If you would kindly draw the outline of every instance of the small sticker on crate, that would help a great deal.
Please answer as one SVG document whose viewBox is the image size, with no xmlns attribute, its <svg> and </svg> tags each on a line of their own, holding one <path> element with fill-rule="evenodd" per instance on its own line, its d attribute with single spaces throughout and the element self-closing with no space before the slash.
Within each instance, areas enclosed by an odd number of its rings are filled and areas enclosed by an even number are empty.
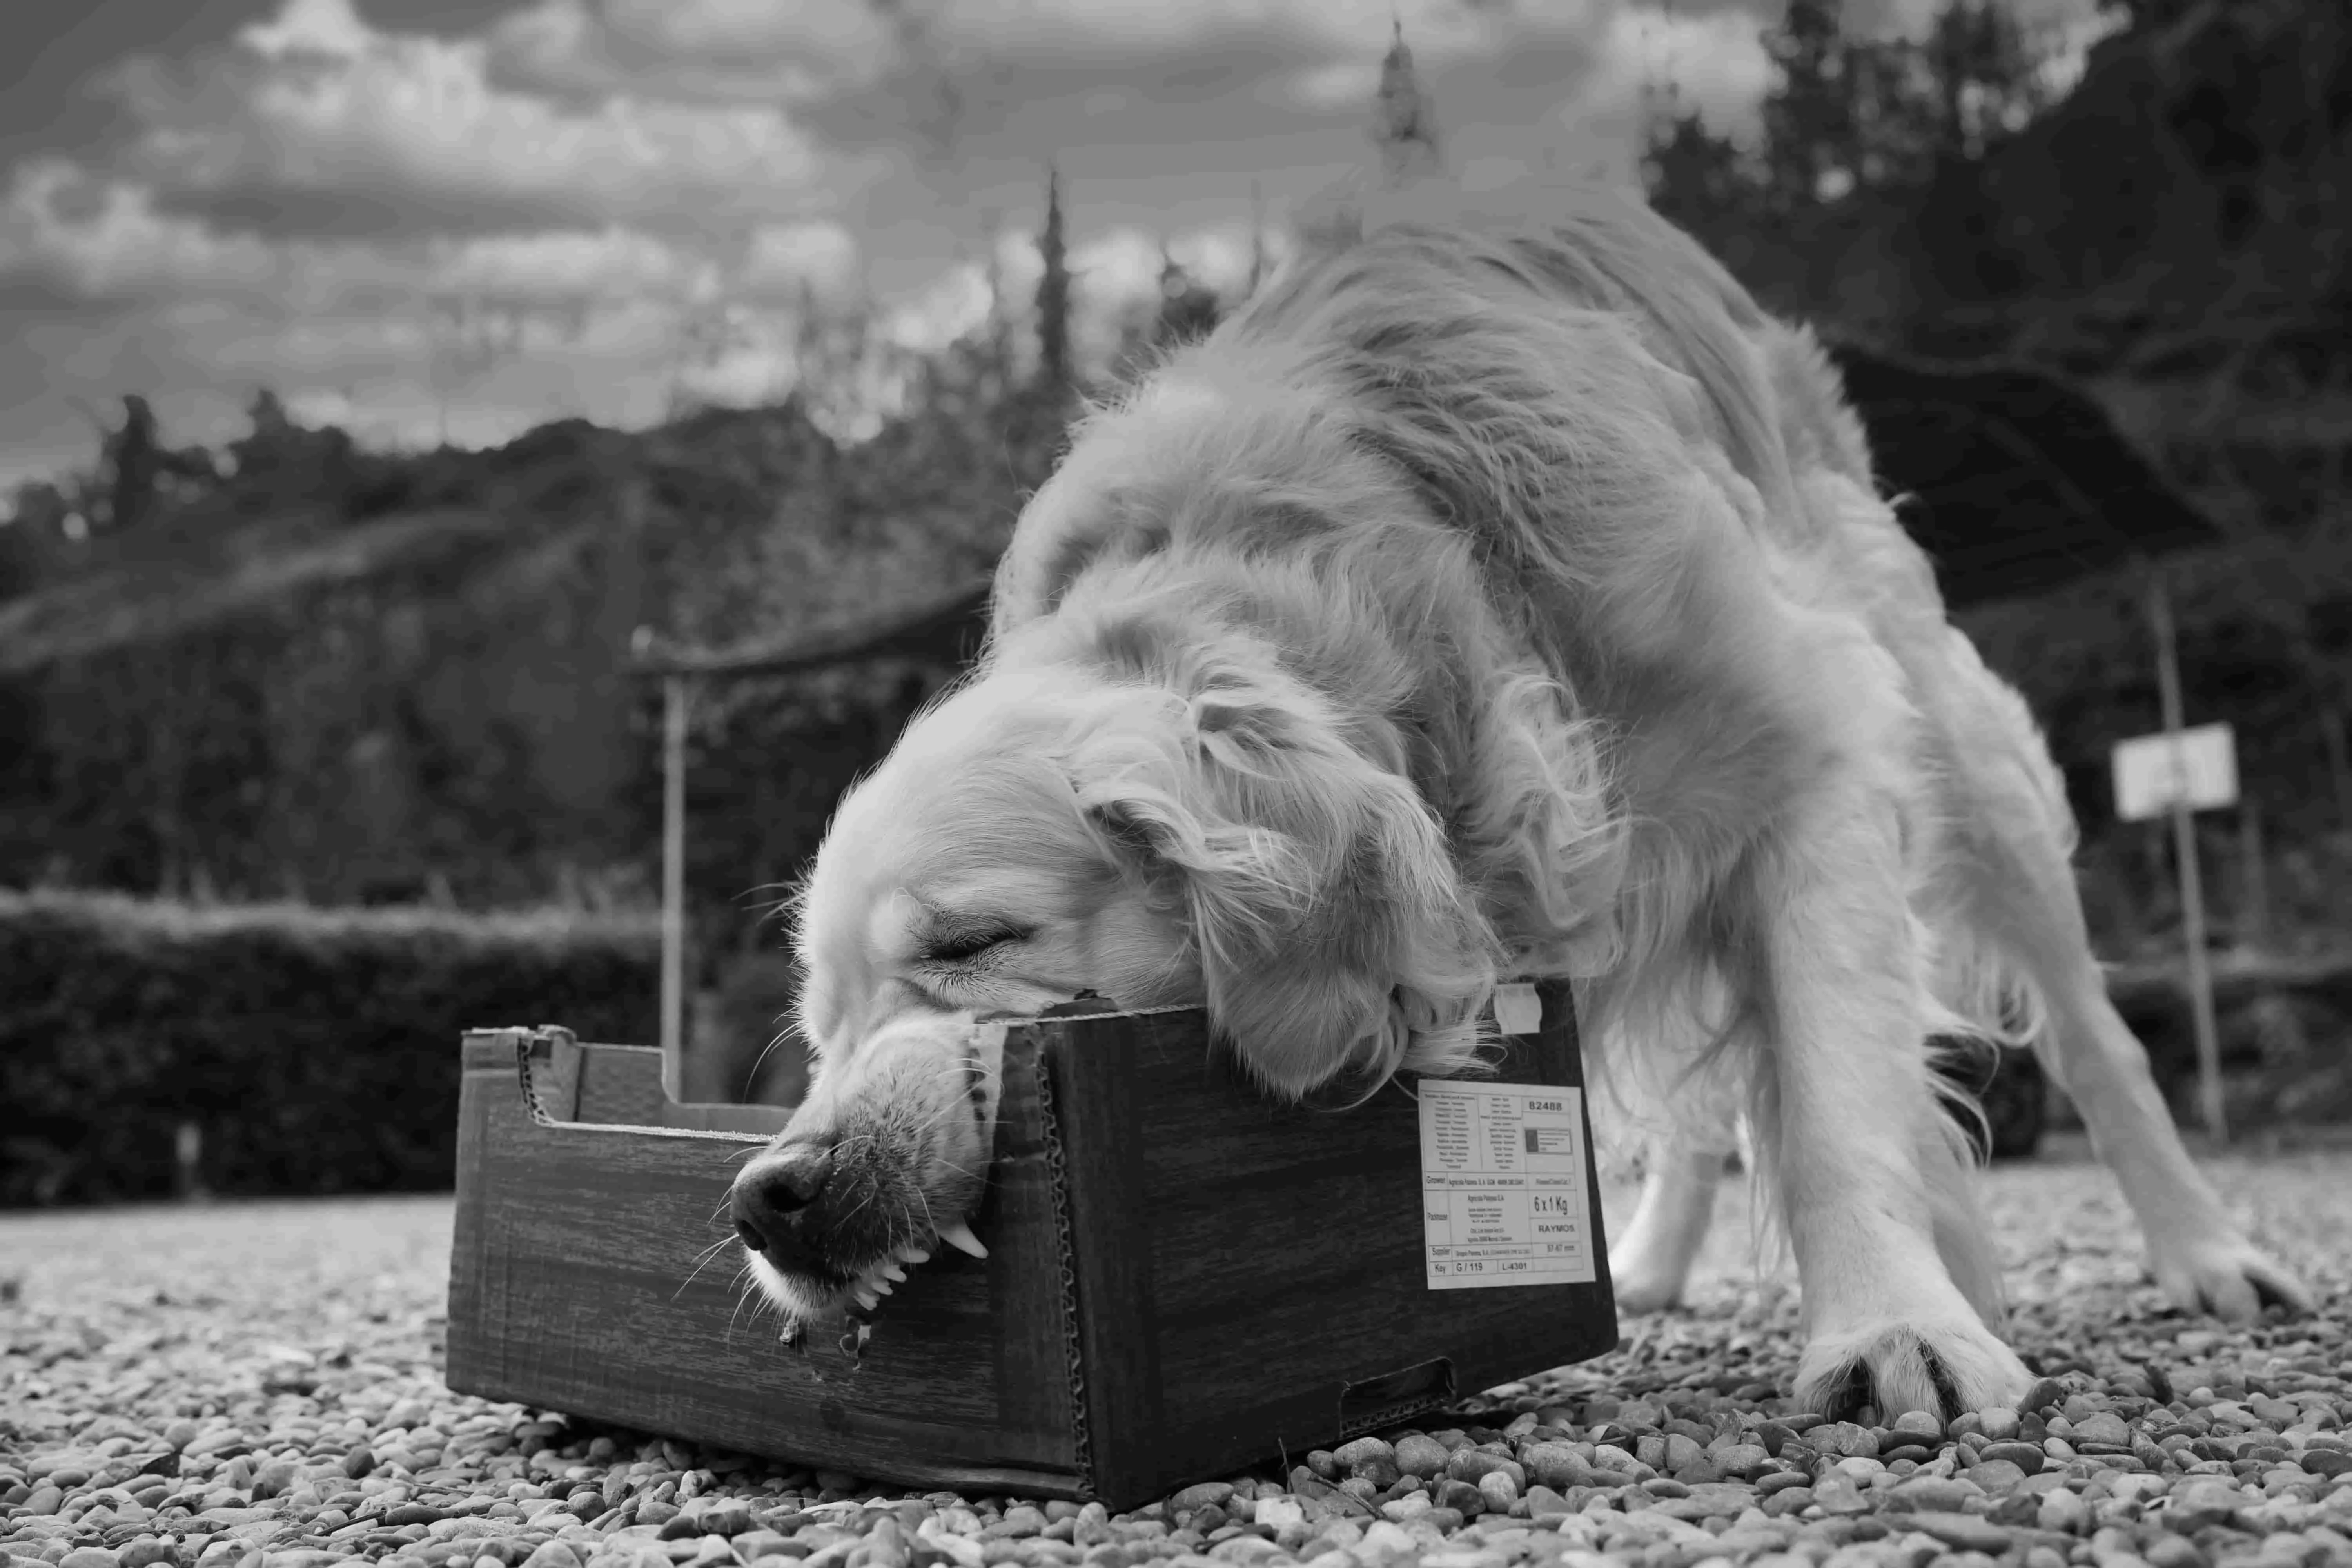
<svg viewBox="0 0 2352 1568">
<path fill-rule="evenodd" d="M 1495 994 L 1492 1005 L 1498 1032 L 1507 1037 L 1537 1034 L 1541 1027 L 1542 1013 L 1540 999 L 1534 984 L 1523 981 L 1499 984 Z"/>
<path fill-rule="evenodd" d="M 1590 1190 L 1586 1179 L 1581 1092 L 1579 1089 L 1423 1079 L 1418 1085 L 1428 1287 L 1436 1289 L 1538 1284 L 1593 1283 L 1596 1279 Z"/>
</svg>

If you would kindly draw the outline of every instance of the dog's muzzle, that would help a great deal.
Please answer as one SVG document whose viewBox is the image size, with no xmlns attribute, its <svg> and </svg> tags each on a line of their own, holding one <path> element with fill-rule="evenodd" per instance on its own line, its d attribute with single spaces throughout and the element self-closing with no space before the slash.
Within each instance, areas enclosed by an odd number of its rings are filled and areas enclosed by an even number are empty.
<svg viewBox="0 0 2352 1568">
<path fill-rule="evenodd" d="M 837 1177 L 838 1146 L 829 1142 L 795 1142 L 765 1152 L 740 1171 L 730 1189 L 730 1205 L 735 1235 L 744 1248 L 818 1298 L 847 1297 L 869 1312 L 906 1278 L 906 1268 L 928 1261 L 940 1241 L 982 1259 L 988 1255 L 962 1216 L 931 1228 L 931 1236 L 917 1238 L 869 1231 L 873 1206 L 867 1194 L 842 1191 L 858 1185 Z"/>
</svg>

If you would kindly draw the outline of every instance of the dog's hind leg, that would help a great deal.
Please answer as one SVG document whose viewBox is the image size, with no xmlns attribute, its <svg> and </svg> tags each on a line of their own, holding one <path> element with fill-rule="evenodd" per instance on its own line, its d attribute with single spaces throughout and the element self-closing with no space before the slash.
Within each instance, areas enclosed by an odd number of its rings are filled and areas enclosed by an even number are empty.
<svg viewBox="0 0 2352 1568">
<path fill-rule="evenodd" d="M 1610 1246 L 1610 1269 L 1615 1301 L 1621 1310 L 1642 1312 L 1662 1310 L 1680 1304 L 1692 1267 L 1710 1228 L 1717 1189 L 1727 1157 L 1670 1132 L 1653 1146 L 1636 1210 L 1624 1233 Z"/>
<path fill-rule="evenodd" d="M 2313 1300 L 2304 1283 L 2253 1246 L 2188 1153 L 2151 1073 L 2145 1050 L 2115 1007 L 2090 949 L 2073 878 L 2052 847 L 2004 830 L 2002 850 L 1979 872 L 1990 917 L 2013 965 L 2030 977 L 2046 1009 L 2046 1024 L 2034 1039 L 2037 1055 L 2079 1110 L 2098 1158 L 2113 1172 L 2141 1226 L 2151 1275 L 2170 1300 L 2185 1310 L 2204 1310 L 2234 1321 L 2251 1320 L 2272 1301 L 2308 1312 Z"/>
<path fill-rule="evenodd" d="M 2313 1299 L 2302 1282 L 2254 1246 L 2189 1156 L 2150 1070 L 2146 1051 L 2116 1010 L 2093 952 L 2071 863 L 2073 829 L 2059 776 L 2021 701 L 1979 668 L 1963 785 L 1969 793 L 1958 835 L 1959 869 L 1973 931 L 2037 993 L 2046 1016 L 2033 1041 L 2038 1056 L 2080 1111 L 2096 1154 L 2114 1173 L 2141 1224 L 2153 1279 L 2176 1305 L 2244 1321 L 2273 1301 L 2307 1312 Z"/>
</svg>

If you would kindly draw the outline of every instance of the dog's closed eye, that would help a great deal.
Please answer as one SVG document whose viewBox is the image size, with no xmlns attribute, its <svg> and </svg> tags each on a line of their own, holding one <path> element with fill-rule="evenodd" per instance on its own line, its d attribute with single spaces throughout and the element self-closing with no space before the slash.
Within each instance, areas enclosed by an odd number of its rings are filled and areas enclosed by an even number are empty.
<svg viewBox="0 0 2352 1568">
<path fill-rule="evenodd" d="M 1029 932 L 1007 928 L 995 928 L 939 934 L 928 940 L 921 950 L 921 958 L 926 963 L 946 966 L 967 964 L 995 950 L 1025 939 Z"/>
</svg>

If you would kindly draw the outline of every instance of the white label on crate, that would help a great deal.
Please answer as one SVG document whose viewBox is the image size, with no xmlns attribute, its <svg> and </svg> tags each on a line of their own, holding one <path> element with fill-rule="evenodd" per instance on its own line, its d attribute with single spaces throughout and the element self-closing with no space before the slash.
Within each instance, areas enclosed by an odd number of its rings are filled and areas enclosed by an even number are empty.
<svg viewBox="0 0 2352 1568">
<path fill-rule="evenodd" d="M 1493 1000 L 1493 1009 L 1498 1031 L 1503 1035 L 1516 1037 L 1538 1033 L 1541 1026 L 1541 1005 L 1536 988 L 1531 983 L 1506 983 L 1497 988 Z"/>
<path fill-rule="evenodd" d="M 1580 1089 L 1423 1079 L 1418 1083 L 1428 1286 L 1433 1289 L 1596 1281 L 1591 1197 L 1587 1183 Z"/>
</svg>

